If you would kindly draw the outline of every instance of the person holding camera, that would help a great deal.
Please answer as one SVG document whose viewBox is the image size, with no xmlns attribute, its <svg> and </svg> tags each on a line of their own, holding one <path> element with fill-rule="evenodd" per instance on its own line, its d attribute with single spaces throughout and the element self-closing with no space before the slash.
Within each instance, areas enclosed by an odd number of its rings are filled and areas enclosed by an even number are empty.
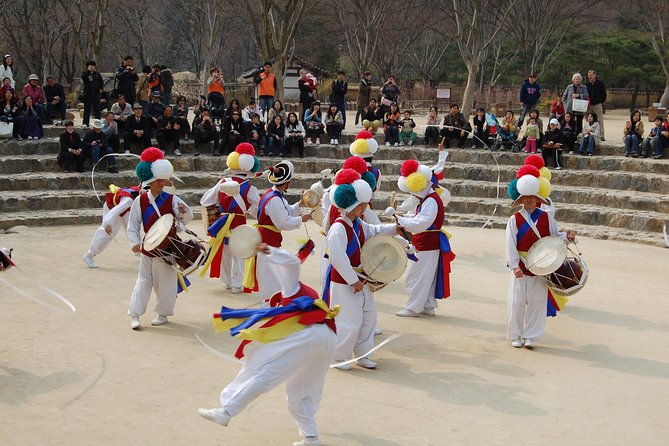
<svg viewBox="0 0 669 446">
<path fill-rule="evenodd" d="M 207 100 L 210 106 L 210 110 L 215 109 L 219 111 L 219 115 L 222 117 L 225 106 L 225 92 L 224 88 L 225 84 L 222 76 L 218 67 L 215 67 L 210 70 L 210 76 L 207 81 L 208 89 L 208 95 Z"/>
<path fill-rule="evenodd" d="M 164 90 L 161 77 L 161 67 L 159 64 L 155 64 L 152 66 L 152 70 L 148 77 L 148 84 L 151 95 L 156 92 L 160 93 L 160 97 L 162 97 Z"/>
<path fill-rule="evenodd" d="M 220 141 L 220 134 L 213 122 L 212 118 L 210 116 L 208 107 L 202 107 L 199 114 L 195 118 L 193 122 L 193 137 L 195 145 L 195 151 L 194 156 L 199 156 L 200 152 L 199 148 L 201 144 L 213 141 L 214 147 L 213 145 L 212 156 L 220 156 L 220 151 L 219 147 Z"/>
<path fill-rule="evenodd" d="M 83 72 L 81 76 L 83 83 L 84 109 L 83 124 L 83 128 L 88 128 L 89 126 L 91 111 L 93 114 L 95 119 L 101 119 L 101 111 L 100 100 L 104 85 L 103 79 L 99 72 L 96 71 L 96 61 L 89 61 L 86 63 L 87 67 L 87 71 Z"/>
<path fill-rule="evenodd" d="M 121 65 L 117 68 L 115 76 L 116 86 L 115 96 L 122 94 L 130 105 L 130 108 L 134 104 L 136 85 L 139 79 L 139 77 L 136 71 L 133 67 L 133 59 L 131 55 L 126 55 L 123 60 Z"/>
<path fill-rule="evenodd" d="M 401 91 L 397 84 L 394 76 L 390 75 L 387 80 L 382 87 L 381 92 L 382 96 L 381 101 L 381 107 L 383 115 L 384 115 L 390 111 L 390 105 L 393 103 L 399 104 L 399 98 Z"/>
<path fill-rule="evenodd" d="M 274 102 L 274 96 L 277 89 L 277 83 L 275 75 L 272 72 L 272 63 L 268 61 L 264 63 L 262 70 L 258 74 L 256 81 L 258 88 L 259 105 L 261 110 L 261 120 L 265 121 L 264 113 L 269 111 L 271 109 Z"/>
</svg>

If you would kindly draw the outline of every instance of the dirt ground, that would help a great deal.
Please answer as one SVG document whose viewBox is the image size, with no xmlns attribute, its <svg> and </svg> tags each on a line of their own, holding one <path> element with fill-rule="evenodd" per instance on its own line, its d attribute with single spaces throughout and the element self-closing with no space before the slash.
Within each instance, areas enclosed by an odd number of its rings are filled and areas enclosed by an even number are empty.
<svg viewBox="0 0 669 446">
<path fill-rule="evenodd" d="M 588 284 L 557 318 L 549 319 L 546 333 L 534 351 L 512 348 L 505 338 L 506 295 L 508 274 L 504 264 L 504 231 L 453 227 L 452 246 L 457 255 L 452 274 L 452 297 L 442 304 L 435 318 L 404 319 L 392 315 L 406 302 L 403 280 L 391 284 L 376 295 L 382 340 L 398 332 L 402 336 L 377 352 L 378 370 L 329 371 L 318 419 L 322 442 L 327 445 L 593 445 L 666 444 L 669 428 L 666 422 L 669 395 L 668 314 L 661 304 L 669 285 L 666 272 L 669 249 L 582 238 L 579 245 L 592 273 Z M 211 353 L 194 337 L 197 333 L 212 347 L 231 355 L 238 342 L 226 335 L 213 333 L 209 318 L 223 304 L 240 307 L 252 304 L 252 297 L 227 294 L 219 282 L 194 277 L 191 291 L 177 301 L 177 313 L 166 326 L 151 328 L 152 310 L 143 317 L 144 330 L 132 332 L 126 311 L 137 272 L 138 259 L 131 254 L 124 234 L 96 259 L 100 268 L 91 271 L 80 261 L 96 226 L 43 227 L 0 237 L 0 246 L 14 247 L 17 268 L 0 274 L 0 445 L 266 445 L 288 445 L 299 436 L 287 410 L 282 386 L 264 395 L 223 428 L 197 416 L 197 407 L 216 407 L 220 390 L 232 379 L 241 366 Z M 318 258 L 308 259 L 301 275 L 309 285 L 318 286 Z M 285 247 L 295 251 L 303 230 L 288 232 Z M 62 295 L 76 306 L 76 313 L 47 292 L 42 285 Z M 192 228 L 201 232 L 199 223 L 191 223 Z"/>
</svg>

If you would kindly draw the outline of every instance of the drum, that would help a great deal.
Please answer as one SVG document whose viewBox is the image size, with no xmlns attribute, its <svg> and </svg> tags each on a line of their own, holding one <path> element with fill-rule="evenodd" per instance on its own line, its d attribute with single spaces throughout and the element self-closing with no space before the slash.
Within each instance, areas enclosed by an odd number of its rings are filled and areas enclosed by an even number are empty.
<svg viewBox="0 0 669 446">
<path fill-rule="evenodd" d="M 177 235 L 177 221 L 172 214 L 167 214 L 162 216 L 156 221 L 145 235 L 143 244 L 144 250 L 155 257 L 160 258 L 170 264 L 174 265 L 183 275 L 187 275 L 193 272 L 203 264 L 207 255 L 206 249 L 198 240 L 191 240 L 183 241 Z"/>
<path fill-rule="evenodd" d="M 569 254 L 560 266 L 552 273 L 544 277 L 550 288 L 554 289 L 559 294 L 569 296 L 574 295 L 584 287 L 589 276 L 589 269 L 584 260 L 569 248 Z"/>
<path fill-rule="evenodd" d="M 197 270 L 205 261 L 207 257 L 207 249 L 199 242 L 193 239 L 185 241 L 185 242 L 177 238 L 172 243 L 174 248 L 173 250 L 174 260 L 178 269 L 186 276 Z"/>
<path fill-rule="evenodd" d="M 175 217 L 171 214 L 167 214 L 160 217 L 150 228 L 145 235 L 143 243 L 143 249 L 149 253 L 157 257 L 162 257 L 161 253 L 167 250 L 171 243 L 171 239 L 175 239 L 177 230 Z"/>
<path fill-rule="evenodd" d="M 407 257 L 405 249 L 400 242 L 393 237 L 384 235 L 373 237 L 366 241 L 361 250 L 361 265 L 364 273 L 360 276 L 365 280 L 372 291 L 378 290 L 382 288 L 387 284 L 398 279 L 404 274 L 407 264 Z"/>
<path fill-rule="evenodd" d="M 202 218 L 205 231 L 208 231 L 208 228 L 220 217 L 220 213 L 217 205 L 207 206 L 202 208 Z"/>
<path fill-rule="evenodd" d="M 246 259 L 252 257 L 256 254 L 256 249 L 261 240 L 260 232 L 255 227 L 248 225 L 240 225 L 230 232 L 228 247 L 234 256 L 242 259 Z"/>
<path fill-rule="evenodd" d="M 564 240 L 556 236 L 549 236 L 540 239 L 534 243 L 528 252 L 524 262 L 527 269 L 534 274 L 538 276 L 545 276 L 554 272 L 563 265 L 564 260 L 567 256 L 567 246 Z"/>
<path fill-rule="evenodd" d="M 309 189 L 304 192 L 302 196 L 302 200 L 305 206 L 309 208 L 317 208 L 321 203 L 321 195 L 316 191 L 312 189 Z"/>
</svg>

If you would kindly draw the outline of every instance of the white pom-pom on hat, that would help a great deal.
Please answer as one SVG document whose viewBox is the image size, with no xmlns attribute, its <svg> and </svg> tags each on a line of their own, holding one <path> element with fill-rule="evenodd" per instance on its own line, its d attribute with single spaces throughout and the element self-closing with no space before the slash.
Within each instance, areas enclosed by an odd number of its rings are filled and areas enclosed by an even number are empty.
<svg viewBox="0 0 669 446">
<path fill-rule="evenodd" d="M 402 176 L 401 175 L 398 179 L 398 187 L 402 192 L 409 193 L 408 187 L 406 184 L 406 177 Z"/>
<path fill-rule="evenodd" d="M 255 160 L 254 156 L 247 154 L 242 154 L 240 155 L 239 156 L 239 162 L 238 160 L 240 170 L 247 171 L 247 172 L 252 170 L 254 166 L 255 162 Z"/>
<path fill-rule="evenodd" d="M 153 176 L 153 180 L 157 179 L 166 180 L 170 179 L 173 175 L 174 171 L 172 164 L 168 160 L 164 159 L 154 161 L 151 165 L 151 169 Z"/>
<path fill-rule="evenodd" d="M 359 203 L 368 203 L 372 200 L 373 192 L 371 188 L 367 182 L 361 179 L 353 182 L 352 185 L 356 192 L 356 198 Z"/>
<path fill-rule="evenodd" d="M 367 138 L 368 148 L 368 152 L 373 155 L 378 151 L 378 143 L 375 138 L 369 138 L 368 140 Z"/>
<path fill-rule="evenodd" d="M 419 173 L 429 180 L 431 180 L 433 172 L 430 168 L 424 165 L 419 165 L 417 172 Z"/>
<path fill-rule="evenodd" d="M 520 195 L 525 196 L 537 196 L 539 192 L 539 182 L 537 178 L 531 175 L 525 175 L 518 179 L 516 187 Z"/>
</svg>

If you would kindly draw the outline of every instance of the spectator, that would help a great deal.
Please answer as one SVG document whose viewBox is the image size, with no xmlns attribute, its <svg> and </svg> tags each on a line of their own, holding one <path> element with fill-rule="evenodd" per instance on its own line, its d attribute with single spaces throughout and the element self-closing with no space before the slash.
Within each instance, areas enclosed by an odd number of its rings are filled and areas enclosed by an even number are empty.
<svg viewBox="0 0 669 446">
<path fill-rule="evenodd" d="M 400 113 L 397 104 L 393 102 L 390 105 L 390 109 L 384 116 L 384 125 L 385 145 L 388 146 L 395 145 L 393 146 L 398 146 L 399 142 L 399 128 L 401 124 L 400 119 Z"/>
<path fill-rule="evenodd" d="M 231 116 L 225 120 L 223 133 L 225 154 L 227 154 L 235 150 L 238 144 L 247 140 L 246 131 L 246 127 L 248 124 L 243 120 L 240 111 L 232 111 Z M 260 115 L 260 110 L 256 114 Z"/>
<path fill-rule="evenodd" d="M 57 160 L 66 173 L 76 170 L 78 172 L 83 172 L 83 162 L 86 155 L 80 135 L 74 131 L 74 124 L 71 120 L 65 121 L 65 130 L 60 136 L 60 153 Z"/>
<path fill-rule="evenodd" d="M 253 114 L 252 118 L 250 123 L 248 123 L 247 130 L 249 141 L 254 147 L 255 151 L 261 155 L 265 155 L 265 146 L 267 141 L 267 137 L 265 128 L 263 124 L 260 120 L 260 116 L 257 114 Z"/>
<path fill-rule="evenodd" d="M 157 131 L 156 138 L 161 149 L 167 153 L 171 151 L 177 156 L 181 156 L 179 140 L 179 134 L 180 126 L 177 119 L 173 115 L 173 110 L 172 106 L 168 105 L 164 107 L 163 114 L 157 121 Z"/>
<path fill-rule="evenodd" d="M 571 113 L 575 120 L 576 124 L 576 135 L 580 134 L 582 130 L 582 124 L 584 113 L 582 112 L 575 112 L 573 109 L 573 103 L 574 99 L 588 100 L 589 98 L 587 88 L 582 83 L 582 77 L 579 73 L 575 73 L 572 77 L 572 84 L 568 85 L 563 94 L 562 99 L 565 105 L 565 111 Z"/>
<path fill-rule="evenodd" d="M 417 139 L 417 135 L 415 131 L 416 124 L 410 115 L 412 114 L 410 110 L 404 110 L 404 117 L 401 123 L 401 130 L 399 134 L 400 146 L 408 145 L 412 146 Z"/>
<path fill-rule="evenodd" d="M 600 137 L 600 126 L 597 120 L 597 114 L 592 112 L 587 115 L 586 123 L 584 124 L 579 151 L 581 155 L 586 155 L 587 150 L 587 156 L 592 156 L 594 152 L 594 149 Z"/>
<path fill-rule="evenodd" d="M 459 148 L 463 148 L 466 142 L 467 136 L 466 130 L 468 129 L 468 123 L 463 114 L 459 110 L 459 104 L 452 104 L 450 107 L 450 113 L 445 116 L 443 123 L 444 127 L 442 128 L 440 133 L 443 138 L 445 138 L 444 145 L 446 147 L 450 147 L 452 140 L 457 140 Z"/>
<path fill-rule="evenodd" d="M 315 91 L 317 87 L 317 81 L 314 75 L 304 69 L 300 69 L 300 78 L 298 81 L 298 87 L 300 91 L 300 96 L 299 101 L 302 107 L 300 117 L 303 121 L 305 112 L 310 108 L 315 96 Z"/>
<path fill-rule="evenodd" d="M 438 145 L 439 141 L 439 129 L 440 119 L 438 113 L 438 106 L 432 105 L 425 119 L 426 121 L 426 127 L 424 135 L 424 144 L 429 145 L 431 141 L 434 145 Z"/>
<path fill-rule="evenodd" d="M 256 103 L 255 99 L 251 98 L 247 107 L 244 108 L 242 112 L 242 117 L 245 122 L 250 122 L 252 114 L 257 114 L 260 116 L 261 122 L 265 122 L 264 114 L 264 110 L 261 109 Z M 270 108 L 273 103 L 270 103 Z M 233 149 L 234 151 L 234 146 Z"/>
<path fill-rule="evenodd" d="M 193 124 L 195 120 L 200 114 L 203 107 L 208 109 L 206 96 L 202 95 L 199 95 L 199 96 L 195 105 L 193 109 L 194 117 L 194 119 Z M 228 112 L 225 117 L 229 116 Z M 235 101 L 234 98 L 233 101 Z"/>
<path fill-rule="evenodd" d="M 645 158 L 649 157 L 652 154 L 657 155 L 658 151 L 658 144 L 661 150 L 661 134 L 664 129 L 663 122 L 663 118 L 657 115 L 654 121 L 655 125 L 650 131 L 648 137 L 645 138 L 642 145 L 642 156 Z"/>
<path fill-rule="evenodd" d="M 149 94 L 156 92 L 160 93 L 159 99 L 162 96 L 164 91 L 164 87 L 162 83 L 160 66 L 159 64 L 155 64 L 151 67 L 151 71 L 148 77 Z"/>
<path fill-rule="evenodd" d="M 5 90 L 2 99 L 0 102 L 0 122 L 4 122 L 13 125 L 13 132 L 12 136 L 15 137 L 18 135 L 18 123 L 15 122 L 19 113 L 19 104 L 15 94 L 14 94 L 13 90 Z"/>
<path fill-rule="evenodd" d="M 207 81 L 208 90 L 207 99 L 211 113 L 215 116 L 217 115 L 224 118 L 225 104 L 225 83 L 218 67 L 215 67 L 210 70 L 210 76 Z"/>
<path fill-rule="evenodd" d="M 84 105 L 83 128 L 88 128 L 91 114 L 92 113 L 95 119 L 100 119 L 101 114 L 100 99 L 100 94 L 103 90 L 104 84 L 102 77 L 96 70 L 96 61 L 89 61 L 86 63 L 87 71 L 83 72 L 81 76 L 83 83 Z"/>
<path fill-rule="evenodd" d="M 273 156 L 275 152 L 275 146 L 278 146 L 280 156 L 285 157 L 284 139 L 285 137 L 285 126 L 282 119 L 280 115 L 277 115 L 268 125 L 267 130 L 268 148 L 268 152 L 269 156 Z"/>
<path fill-rule="evenodd" d="M 515 144 L 517 140 L 519 131 L 512 111 L 508 110 L 505 115 L 502 121 L 502 124 L 498 130 L 498 133 L 501 138 L 500 146 L 502 151 L 503 150 L 508 147 L 511 147 L 511 149 L 514 153 L 519 151 Z"/>
<path fill-rule="evenodd" d="M 103 89 L 100 93 L 100 108 L 101 112 L 104 110 L 110 111 L 111 105 L 110 97 L 108 93 Z"/>
<path fill-rule="evenodd" d="M 518 129 L 522 128 L 523 122 L 528 111 L 535 109 L 538 102 L 541 96 L 541 86 L 536 82 L 537 78 L 537 74 L 533 73 L 524 82 L 520 90 L 520 103 L 521 107 L 520 116 L 517 125 Z"/>
<path fill-rule="evenodd" d="M 640 143 L 643 139 L 644 127 L 641 118 L 641 114 L 639 110 L 634 110 L 631 114 L 624 128 L 624 135 L 623 140 L 625 144 L 625 157 L 631 156 L 635 158 L 638 156 L 638 151 Z"/>
<path fill-rule="evenodd" d="M 562 124 L 562 129 L 564 150 L 567 150 L 569 154 L 573 154 L 574 152 L 575 145 L 577 133 L 577 126 L 576 122 L 573 117 L 572 113 L 565 113 Z"/>
<path fill-rule="evenodd" d="M 549 159 L 553 157 L 556 170 L 561 170 L 564 163 L 562 154 L 563 150 L 563 137 L 562 132 L 559 128 L 559 121 L 555 118 L 551 118 L 548 129 L 544 135 L 544 140 L 542 152 L 542 156 L 546 167 L 549 167 Z"/>
<path fill-rule="evenodd" d="M 139 79 L 139 77 L 136 71 L 133 67 L 133 59 L 131 55 L 126 55 L 121 64 L 117 69 L 115 75 L 117 98 L 118 94 L 122 94 L 131 107 L 134 103 L 136 96 L 136 85 Z"/>
<path fill-rule="evenodd" d="M 322 121 L 322 116 L 320 108 L 320 102 L 314 101 L 310 109 L 305 112 L 305 128 L 307 139 L 307 144 L 311 144 L 314 138 L 317 145 L 320 145 L 320 137 L 324 132 L 324 125 Z"/>
<path fill-rule="evenodd" d="M 228 118 L 231 114 L 233 110 L 237 110 L 241 112 L 242 112 L 242 109 L 240 103 L 238 99 L 232 99 L 230 102 L 229 106 L 226 111 L 225 116 L 225 118 Z M 263 122 L 262 120 L 261 118 L 261 122 Z"/>
<path fill-rule="evenodd" d="M 37 111 L 33 105 L 33 100 L 31 96 L 25 96 L 22 103 L 16 122 L 18 125 L 17 135 L 19 140 L 26 139 L 30 140 L 33 139 L 37 140 L 43 137 L 43 131 L 42 122 Z"/>
<path fill-rule="evenodd" d="M 116 122 L 119 136 L 123 136 L 125 140 L 126 125 L 127 119 L 133 115 L 132 106 L 126 102 L 126 98 L 123 94 L 119 94 L 117 98 L 117 102 L 113 104 L 110 110 L 114 117 L 114 121 Z"/>
<path fill-rule="evenodd" d="M 485 110 L 482 108 L 478 108 L 473 118 L 473 132 L 472 144 L 471 148 L 481 148 L 484 144 L 488 144 L 489 132 L 487 122 L 485 116 Z"/>
<path fill-rule="evenodd" d="M 119 125 L 115 120 L 115 116 L 112 111 L 108 111 L 105 115 L 105 119 L 103 124 L 102 131 L 107 138 L 109 144 L 114 152 L 119 152 L 120 146 L 120 136 Z"/>
<path fill-rule="evenodd" d="M 326 131 L 330 139 L 329 143 L 332 145 L 338 145 L 340 136 L 342 132 L 344 119 L 341 111 L 336 103 L 331 103 L 328 108 L 326 115 L 325 121 L 326 127 Z"/>
<path fill-rule="evenodd" d="M 332 90 L 330 95 L 329 100 L 331 104 L 336 104 L 338 110 L 342 116 L 342 122 L 341 126 L 342 130 L 345 128 L 346 118 L 346 95 L 348 91 L 348 85 L 345 79 L 345 71 L 339 71 L 337 77 L 334 81 L 332 85 Z"/>
<path fill-rule="evenodd" d="M 525 143 L 525 153 L 537 153 L 537 142 L 541 136 L 540 127 L 537 123 L 537 118 L 530 116 L 528 119 L 528 126 L 525 133 L 526 140 Z"/>
<path fill-rule="evenodd" d="M 90 155 L 92 164 L 95 165 L 100 161 L 101 157 L 110 154 L 114 154 L 106 136 L 102 131 L 104 125 L 102 120 L 96 118 L 93 122 L 93 128 L 86 133 L 83 140 L 83 144 Z M 115 156 L 112 155 L 106 158 L 109 173 L 118 173 Z"/>
<path fill-rule="evenodd" d="M 42 88 L 39 84 L 39 77 L 35 74 L 30 74 L 28 83 L 24 87 L 22 91 L 22 97 L 30 96 L 32 99 L 32 106 L 35 110 L 43 124 L 46 120 L 45 115 L 45 97 Z"/>
<path fill-rule="evenodd" d="M 273 121 L 275 116 L 280 115 L 285 125 L 287 116 L 281 101 L 277 99 L 273 102 L 272 107 L 269 111 L 268 116 L 268 123 Z"/>
<path fill-rule="evenodd" d="M 126 132 L 124 138 L 124 144 L 126 153 L 129 153 L 132 145 L 139 145 L 141 149 L 140 151 L 151 146 L 151 132 L 152 122 L 150 118 L 143 113 L 143 108 L 141 104 L 135 103 L 132 108 L 133 115 L 128 117 L 126 121 Z"/>
<path fill-rule="evenodd" d="M 295 112 L 289 112 L 287 122 L 285 128 L 285 150 L 287 155 L 291 156 L 294 148 L 297 148 L 300 158 L 304 158 L 304 138 L 306 134 L 305 130 L 301 122 L 299 121 Z"/>
<path fill-rule="evenodd" d="M 562 101 L 562 96 L 558 95 L 555 101 L 552 102 L 551 107 L 551 118 L 556 118 L 561 124 L 564 118 L 565 112 L 564 105 Z"/>
<path fill-rule="evenodd" d="M 360 84 L 358 93 L 357 104 L 357 109 L 355 119 L 355 125 L 357 126 L 359 122 L 359 118 L 362 122 L 363 109 L 368 105 L 371 98 L 372 83 L 371 82 L 372 74 L 370 70 L 366 70 L 363 74 Z"/>
<path fill-rule="evenodd" d="M 277 89 L 277 82 L 275 76 L 272 72 L 272 63 L 268 61 L 263 64 L 263 71 L 259 73 L 258 87 L 259 105 L 261 111 L 260 113 L 261 121 L 265 123 L 265 118 L 264 113 L 269 111 L 274 102 L 274 96 Z"/>
<path fill-rule="evenodd" d="M 3 94 L 3 96 L 5 91 L 10 91 L 16 94 L 16 90 L 11 86 L 11 81 L 12 81 L 9 77 L 5 77 L 3 78 L 2 79 L 2 84 L 0 85 L 0 89 Z"/>
<path fill-rule="evenodd" d="M 607 91 L 602 81 L 597 76 L 595 70 L 588 70 L 588 82 L 585 84 L 588 92 L 589 104 L 589 109 L 594 115 L 598 117 L 597 121 L 599 125 L 601 134 L 601 141 L 605 141 L 604 120 L 604 104 L 607 98 Z"/>
<path fill-rule="evenodd" d="M 394 76 L 390 75 L 387 80 L 383 85 L 381 91 L 382 98 L 381 101 L 381 108 L 383 117 L 390 109 L 390 104 L 394 102 L 394 103 L 399 104 L 399 98 L 401 91 L 397 84 Z"/>
<path fill-rule="evenodd" d="M 653 157 L 655 159 L 659 159 L 663 157 L 664 151 L 665 148 L 669 147 L 669 121 L 665 121 L 663 125 L 663 129 L 659 135 L 659 140 L 655 146 L 655 153 Z"/>
<path fill-rule="evenodd" d="M 377 130 L 381 127 L 384 115 L 382 109 L 378 107 L 376 99 L 371 98 L 367 107 L 363 108 L 362 117 L 363 121 L 362 122 L 363 127 L 371 133 L 375 134 Z"/>
<path fill-rule="evenodd" d="M 47 84 L 42 88 L 46 99 L 46 103 L 48 118 L 48 122 L 50 121 L 52 125 L 62 124 L 66 119 L 67 105 L 65 101 L 65 96 L 64 89 L 61 84 L 57 83 L 56 82 L 53 76 L 47 76 Z M 61 120 L 59 123 L 55 119 L 59 112 Z"/>
<path fill-rule="evenodd" d="M 200 144 L 213 142 L 212 156 L 220 156 L 220 133 L 216 128 L 210 116 L 208 108 L 202 107 L 199 114 L 195 118 L 193 124 L 193 136 L 195 148 L 195 156 L 200 156 Z"/>
<path fill-rule="evenodd" d="M 151 120 L 153 128 L 157 128 L 158 119 L 163 115 L 165 106 L 161 102 L 161 92 L 156 90 L 151 92 L 151 101 L 146 107 L 146 113 Z"/>
<path fill-rule="evenodd" d="M 9 54 L 5 54 L 3 58 L 2 64 L 0 66 L 0 79 L 9 78 L 10 80 L 10 85 L 12 89 L 15 89 L 15 85 L 13 69 L 13 57 Z"/>
<path fill-rule="evenodd" d="M 191 130 L 190 129 L 190 125 L 188 121 L 188 116 L 189 110 L 186 104 L 186 98 L 183 96 L 178 96 L 177 99 L 177 105 L 173 110 L 173 114 L 176 118 L 180 126 L 179 131 L 179 135 L 188 141 Z"/>
<path fill-rule="evenodd" d="M 150 96 L 148 85 L 149 80 L 149 76 L 151 73 L 151 66 L 145 65 L 142 69 L 142 73 L 139 74 L 137 83 L 138 87 L 135 95 L 134 96 L 136 101 L 144 108 L 148 105 Z M 134 107 L 134 101 L 133 104 Z"/>
<path fill-rule="evenodd" d="M 161 83 L 163 87 L 162 99 L 164 105 L 172 104 L 172 91 L 174 84 L 172 70 L 165 65 L 161 65 L 160 68 Z"/>
<path fill-rule="evenodd" d="M 544 130 L 543 122 L 539 115 L 539 111 L 535 108 L 530 111 L 527 121 L 528 125 L 530 119 L 534 119 L 538 130 L 539 134 L 536 138 L 536 147 L 541 150 L 542 145 Z M 527 132 L 524 136 L 527 138 Z"/>
</svg>

